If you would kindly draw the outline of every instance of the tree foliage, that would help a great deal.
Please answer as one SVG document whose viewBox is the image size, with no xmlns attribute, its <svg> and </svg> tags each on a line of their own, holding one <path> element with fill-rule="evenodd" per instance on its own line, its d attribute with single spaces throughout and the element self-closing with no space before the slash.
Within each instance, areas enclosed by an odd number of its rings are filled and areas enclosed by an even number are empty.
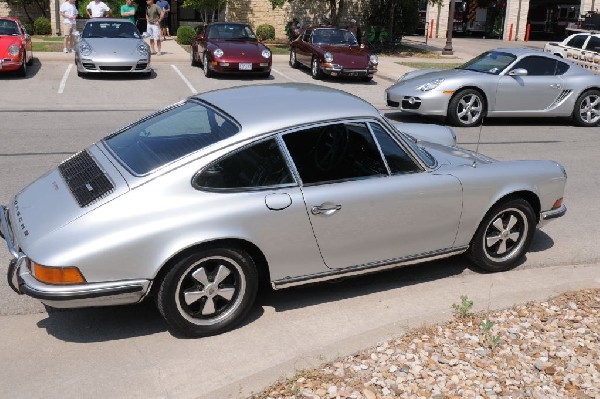
<svg viewBox="0 0 600 399">
<path fill-rule="evenodd" d="M 412 0 L 368 0 L 365 18 L 370 30 L 383 28 L 387 32 L 388 38 L 392 40 L 406 34 L 414 33 L 420 20 L 419 13 L 419 5 L 418 1 Z"/>
<path fill-rule="evenodd" d="M 344 8 L 345 4 L 347 0 L 326 0 L 329 7 L 329 22 L 334 25 L 338 25 L 337 24 L 340 19 L 340 16 Z M 270 0 L 273 8 L 282 7 L 286 2 L 299 1 L 303 1 L 301 0 Z M 319 0 L 303 0 L 307 3 L 313 2 Z"/>
<path fill-rule="evenodd" d="M 207 23 L 214 20 L 217 10 L 223 9 L 229 0 L 184 0 L 182 4 L 183 7 L 190 7 L 199 12 L 203 15 L 203 22 Z"/>
</svg>

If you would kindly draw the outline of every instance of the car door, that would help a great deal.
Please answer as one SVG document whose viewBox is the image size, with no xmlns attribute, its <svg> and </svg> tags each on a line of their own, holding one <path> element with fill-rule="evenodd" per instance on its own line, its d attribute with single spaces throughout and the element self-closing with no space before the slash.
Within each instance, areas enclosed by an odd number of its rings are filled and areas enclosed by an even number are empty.
<svg viewBox="0 0 600 399">
<path fill-rule="evenodd" d="M 307 215 L 302 192 L 292 175 L 276 139 L 272 138 L 245 146 L 220 158 L 200 171 L 193 179 L 193 186 L 203 192 L 205 211 L 210 212 L 216 223 L 209 227 L 213 235 L 226 237 L 237 237 L 257 246 L 266 259 L 272 280 L 314 274 L 327 270 L 321 256 Z M 206 200 L 207 195 L 213 200 Z"/>
<path fill-rule="evenodd" d="M 302 34 L 299 40 L 297 40 L 296 53 L 296 59 L 301 63 L 305 65 L 310 66 L 311 62 L 312 54 L 310 39 L 313 31 L 311 28 L 307 28 Z"/>
<path fill-rule="evenodd" d="M 545 111 L 553 105 L 563 90 L 563 81 L 561 77 L 556 74 L 557 66 L 557 61 L 553 59 L 542 56 L 527 56 L 514 64 L 507 73 L 499 78 L 496 96 L 496 112 L 527 113 L 535 113 Z M 527 70 L 527 75 L 523 76 L 511 76 L 510 72 L 519 69 L 523 69 Z"/>
<path fill-rule="evenodd" d="M 379 124 L 362 121 L 345 121 L 307 127 L 282 136 L 302 183 L 302 191 L 312 227 L 325 263 L 329 268 L 336 269 L 358 266 L 376 266 L 449 248 L 453 245 L 460 218 L 462 202 L 462 192 L 458 180 L 454 177 L 425 170 L 402 145 Z M 376 143 L 374 135 L 379 136 Z"/>
</svg>

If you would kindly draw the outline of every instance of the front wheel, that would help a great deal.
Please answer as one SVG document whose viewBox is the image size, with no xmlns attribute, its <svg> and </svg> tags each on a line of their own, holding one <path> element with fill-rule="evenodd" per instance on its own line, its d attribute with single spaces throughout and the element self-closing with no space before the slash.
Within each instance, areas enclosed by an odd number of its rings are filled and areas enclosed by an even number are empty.
<svg viewBox="0 0 600 399">
<path fill-rule="evenodd" d="M 203 250 L 188 256 L 178 262 L 166 275 L 160 287 L 156 298 L 158 308 L 171 330 L 185 336 L 196 337 L 212 335 L 227 331 L 240 322 L 250 310 L 256 296 L 258 285 L 258 277 L 255 265 L 250 256 L 240 249 L 216 248 Z"/>
<path fill-rule="evenodd" d="M 323 73 L 321 69 L 320 70 L 320 65 L 318 60 L 315 56 L 312 61 L 311 74 L 313 79 L 318 80 L 322 79 L 323 77 Z"/>
<path fill-rule="evenodd" d="M 573 112 L 573 119 L 576 125 L 586 127 L 592 127 L 600 125 L 600 91 L 596 90 L 590 90 L 580 95 L 580 96 L 577 100 Z"/>
<path fill-rule="evenodd" d="M 472 240 L 467 256 L 478 266 L 485 270 L 495 272 L 507 270 L 515 266 L 523 258 L 529 247 L 534 233 L 536 220 L 534 212 L 530 204 L 523 199 L 512 199 L 495 205 L 486 215 L 477 230 Z"/>
<path fill-rule="evenodd" d="M 196 58 L 195 53 L 192 46 L 192 48 L 190 48 L 190 60 L 191 66 L 195 67 L 198 66 L 198 62 Z"/>
<path fill-rule="evenodd" d="M 291 68 L 297 69 L 299 66 L 296 55 L 296 51 L 295 50 L 291 50 L 290 53 L 290 57 L 289 64 Z"/>
<path fill-rule="evenodd" d="M 18 70 L 17 71 L 17 75 L 23 77 L 25 77 L 27 74 L 27 70 L 26 53 L 23 54 L 22 62 Z"/>
<path fill-rule="evenodd" d="M 485 109 L 484 101 L 481 93 L 476 90 L 470 89 L 466 89 L 456 94 L 451 100 L 448 107 L 447 114 L 450 123 L 455 126 L 464 127 L 469 127 L 474 126 L 482 121 Z"/>
<path fill-rule="evenodd" d="M 205 77 L 209 78 L 213 77 L 214 73 L 211 69 L 210 70 L 208 57 L 205 53 L 204 55 L 203 60 L 203 70 Z"/>
</svg>

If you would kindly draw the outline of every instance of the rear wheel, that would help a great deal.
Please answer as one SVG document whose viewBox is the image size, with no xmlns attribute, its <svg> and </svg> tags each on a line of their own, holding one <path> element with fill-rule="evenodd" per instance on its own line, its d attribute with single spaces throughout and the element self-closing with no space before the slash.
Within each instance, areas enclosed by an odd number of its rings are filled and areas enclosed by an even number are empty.
<svg viewBox="0 0 600 399">
<path fill-rule="evenodd" d="M 574 121 L 578 126 L 589 127 L 598 126 L 600 123 L 600 91 L 596 90 L 589 90 L 580 95 L 575 104 L 572 117 Z"/>
<path fill-rule="evenodd" d="M 450 123 L 455 126 L 466 127 L 470 127 L 482 122 L 485 109 L 484 101 L 481 93 L 473 89 L 466 89 L 456 94 L 451 100 L 448 107 L 447 114 Z"/>
<path fill-rule="evenodd" d="M 513 199 L 495 205 L 486 215 L 477 230 L 472 240 L 467 256 L 478 266 L 485 270 L 495 272 L 507 270 L 517 265 L 529 248 L 535 229 L 535 214 L 530 204 L 523 199 Z"/>
<path fill-rule="evenodd" d="M 160 286 L 156 299 L 158 308 L 172 331 L 186 336 L 195 337 L 213 335 L 229 330 L 241 321 L 250 310 L 256 296 L 258 285 L 258 277 L 255 265 L 251 257 L 240 249 L 214 248 L 200 251 L 186 257 L 177 263 L 166 275 Z"/>
<path fill-rule="evenodd" d="M 318 80 L 322 79 L 323 77 L 323 73 L 321 69 L 320 70 L 320 65 L 318 60 L 317 57 L 313 57 L 312 61 L 311 74 L 313 79 Z"/>
</svg>

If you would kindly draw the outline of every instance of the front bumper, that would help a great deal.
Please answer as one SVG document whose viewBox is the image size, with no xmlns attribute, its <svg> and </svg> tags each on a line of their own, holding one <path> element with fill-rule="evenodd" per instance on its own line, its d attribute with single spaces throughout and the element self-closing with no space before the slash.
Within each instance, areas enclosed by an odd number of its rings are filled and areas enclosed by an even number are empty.
<svg viewBox="0 0 600 399">
<path fill-rule="evenodd" d="M 78 72 L 85 73 L 139 73 L 146 74 L 151 72 L 150 56 L 147 58 L 137 58 L 125 60 L 116 60 L 97 58 L 87 58 L 78 56 L 76 62 Z"/>
<path fill-rule="evenodd" d="M 445 94 L 441 91 L 436 89 L 424 92 L 419 90 L 400 90 L 393 87 L 385 91 L 385 99 L 388 106 L 396 107 L 405 112 L 422 115 L 442 116 L 446 116 L 451 95 Z"/>
<path fill-rule="evenodd" d="M 544 226 L 550 221 L 557 218 L 561 217 L 566 214 L 567 209 L 565 205 L 563 203 L 560 207 L 552 210 L 541 212 L 540 215 L 538 226 L 540 228 Z"/>
<path fill-rule="evenodd" d="M 9 286 L 19 294 L 25 294 L 39 300 L 46 305 L 58 308 L 71 308 L 95 306 L 106 306 L 138 303 L 148 294 L 152 281 L 143 279 L 66 285 L 49 284 L 37 280 L 31 273 L 27 265 L 27 257 L 15 244 L 11 233 L 9 216 L 7 207 L 0 205 L 0 236 L 5 239 L 10 253 L 13 257 L 10 261 L 7 276 Z"/>
<path fill-rule="evenodd" d="M 7 72 L 16 71 L 21 67 L 22 63 L 22 59 L 20 58 L 17 59 L 13 58 L 2 58 L 4 59 L 0 59 L 0 72 Z"/>
<path fill-rule="evenodd" d="M 355 68 L 345 68 L 341 65 L 324 63 L 320 67 L 323 72 L 328 75 L 333 76 L 356 77 L 373 77 L 377 70 L 377 66 L 373 65 L 366 68 L 357 69 Z"/>
<path fill-rule="evenodd" d="M 224 74 L 230 73 L 231 74 L 263 74 L 270 73 L 271 69 L 271 63 L 266 60 L 263 62 L 232 62 L 225 60 L 221 60 L 217 61 L 211 61 L 209 66 L 211 70 L 217 73 Z M 241 69 L 240 64 L 251 65 L 251 69 Z"/>
</svg>

